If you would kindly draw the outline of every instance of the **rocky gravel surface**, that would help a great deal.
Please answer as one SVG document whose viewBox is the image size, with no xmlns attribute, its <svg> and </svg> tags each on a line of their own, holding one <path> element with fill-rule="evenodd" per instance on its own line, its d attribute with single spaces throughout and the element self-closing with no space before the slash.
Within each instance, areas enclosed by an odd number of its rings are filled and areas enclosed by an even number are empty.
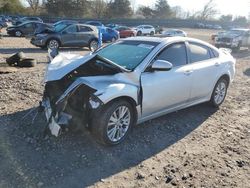
<svg viewBox="0 0 250 188">
<path fill-rule="evenodd" d="M 88 187 L 193 187 L 201 188 L 220 187 L 231 187 L 250 188 L 250 74 L 250 51 L 244 50 L 234 55 L 237 60 L 236 68 L 237 72 L 234 82 L 229 88 L 228 95 L 224 103 L 219 109 L 215 109 L 206 104 L 202 104 L 149 121 L 135 127 L 125 142 L 115 147 L 105 147 L 98 144 L 87 130 L 80 132 L 69 132 L 57 138 L 50 136 L 45 136 L 43 132 L 46 125 L 44 115 L 37 113 L 36 109 L 42 96 L 43 88 L 42 81 L 47 59 L 46 51 L 33 47 L 27 39 L 6 37 L 0 40 L 0 187 L 5 188 L 14 187 L 26 188 L 31 187 L 58 187 L 63 188 L 73 187 L 77 188 Z M 36 58 L 39 63 L 35 68 L 18 68 L 5 72 L 4 58 L 20 50 L 26 52 L 28 56 Z M 209 38 L 206 31 L 187 30 L 194 35 Z M 80 49 L 73 49 L 74 52 L 83 54 L 87 51 Z"/>
</svg>

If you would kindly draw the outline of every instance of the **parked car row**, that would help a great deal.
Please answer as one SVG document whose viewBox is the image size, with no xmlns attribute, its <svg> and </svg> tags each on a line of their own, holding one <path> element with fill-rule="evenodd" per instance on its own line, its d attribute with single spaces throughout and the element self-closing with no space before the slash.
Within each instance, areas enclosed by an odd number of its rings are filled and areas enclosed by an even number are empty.
<svg viewBox="0 0 250 188">
<path fill-rule="evenodd" d="M 211 24 L 197 23 L 193 26 L 196 28 L 207 29 L 213 29 L 220 30 L 223 28 L 219 25 L 215 24 L 216 25 Z"/>
</svg>

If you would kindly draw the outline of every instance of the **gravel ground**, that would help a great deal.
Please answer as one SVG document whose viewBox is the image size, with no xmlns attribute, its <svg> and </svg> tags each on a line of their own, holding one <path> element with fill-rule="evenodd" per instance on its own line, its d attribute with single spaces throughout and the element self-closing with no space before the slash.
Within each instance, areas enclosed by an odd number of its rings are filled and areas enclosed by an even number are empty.
<svg viewBox="0 0 250 188">
<path fill-rule="evenodd" d="M 5 188 L 12 187 L 58 187 L 62 188 L 75 187 L 159 187 L 227 187 L 233 187 L 250 188 L 250 93 L 250 52 L 245 50 L 233 55 L 237 60 L 236 68 L 237 72 L 234 82 L 229 89 L 227 98 L 222 106 L 217 110 L 205 104 L 199 105 L 152 120 L 135 127 L 125 142 L 115 147 L 105 147 L 97 144 L 88 131 L 80 132 L 69 132 L 57 138 L 50 136 L 43 137 L 42 133 L 46 123 L 43 115 L 39 114 L 32 124 L 32 120 L 36 113 L 34 110 L 27 118 L 23 118 L 25 114 L 36 107 L 41 99 L 43 90 L 42 80 L 47 58 L 46 52 L 29 44 L 28 39 L 7 37 L 0 40 L 0 164 L 0 186 Z M 37 59 L 39 63 L 35 68 L 25 68 L 21 69 L 11 68 L 7 69 L 3 63 L 6 57 L 21 50 L 29 56 Z M 189 35 L 207 40 L 213 31 L 203 30 L 194 30 L 186 29 Z M 83 54 L 88 52 L 82 49 L 65 49 L 64 51 L 72 51 Z"/>
</svg>

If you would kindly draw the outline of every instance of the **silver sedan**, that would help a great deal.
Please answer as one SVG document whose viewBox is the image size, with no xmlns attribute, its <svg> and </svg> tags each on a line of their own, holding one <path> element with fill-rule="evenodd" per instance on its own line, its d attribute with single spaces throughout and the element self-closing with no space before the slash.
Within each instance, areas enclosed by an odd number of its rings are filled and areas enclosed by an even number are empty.
<svg viewBox="0 0 250 188">
<path fill-rule="evenodd" d="M 93 53 L 83 56 L 62 53 L 55 57 L 48 66 L 45 78 L 46 85 L 43 100 L 41 104 L 44 108 L 50 130 L 53 135 L 57 136 L 67 128 L 78 126 L 85 126 L 90 130 L 100 143 L 111 145 L 118 144 L 124 140 L 133 126 L 143 122 L 190 106 L 209 101 L 213 106 L 218 107 L 222 104 L 226 96 L 228 86 L 234 78 L 235 70 L 235 60 L 227 50 L 223 49 L 219 50 L 213 46 L 202 41 L 190 38 L 178 37 L 165 38 L 147 37 L 133 37 L 116 42 L 105 47 Z"/>
</svg>

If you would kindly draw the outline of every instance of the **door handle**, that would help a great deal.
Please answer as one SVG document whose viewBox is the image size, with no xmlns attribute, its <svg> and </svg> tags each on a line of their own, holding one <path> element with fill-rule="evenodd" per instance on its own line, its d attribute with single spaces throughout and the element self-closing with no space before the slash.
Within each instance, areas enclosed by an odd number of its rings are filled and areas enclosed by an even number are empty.
<svg viewBox="0 0 250 188">
<path fill-rule="evenodd" d="M 220 64 L 221 63 L 217 62 L 215 64 L 216 67 L 220 66 Z"/>
<path fill-rule="evenodd" d="M 188 75 L 192 74 L 193 71 L 191 70 L 187 70 L 183 73 L 188 76 Z"/>
</svg>

